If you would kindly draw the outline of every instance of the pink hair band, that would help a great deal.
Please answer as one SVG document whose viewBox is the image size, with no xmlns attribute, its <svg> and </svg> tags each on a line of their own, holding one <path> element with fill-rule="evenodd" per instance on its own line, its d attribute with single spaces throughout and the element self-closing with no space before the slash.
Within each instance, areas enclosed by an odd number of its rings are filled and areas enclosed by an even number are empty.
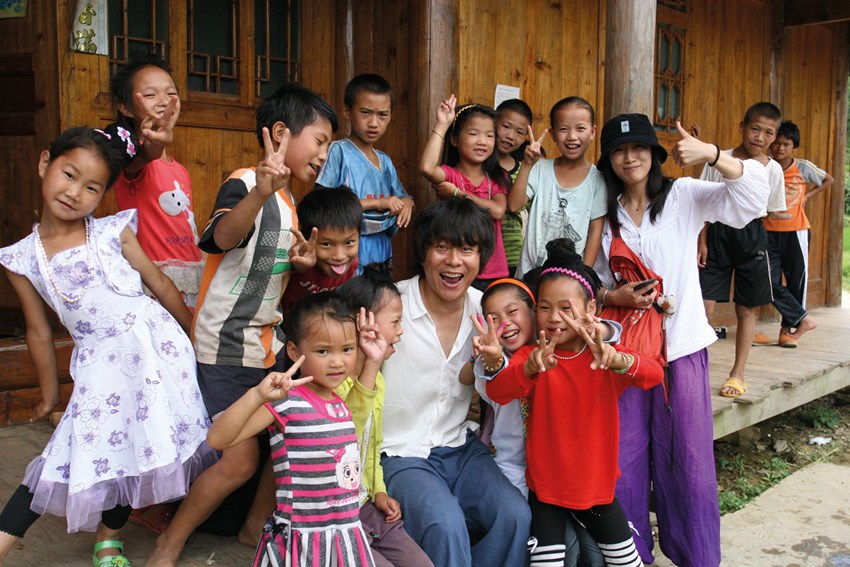
<svg viewBox="0 0 850 567">
<path fill-rule="evenodd" d="M 591 299 L 595 299 L 595 294 L 588 280 L 575 271 L 565 268 L 555 267 L 551 267 L 541 271 L 541 276 L 550 273 L 560 273 L 572 277 L 578 281 L 586 288 L 590 295 Z"/>
</svg>

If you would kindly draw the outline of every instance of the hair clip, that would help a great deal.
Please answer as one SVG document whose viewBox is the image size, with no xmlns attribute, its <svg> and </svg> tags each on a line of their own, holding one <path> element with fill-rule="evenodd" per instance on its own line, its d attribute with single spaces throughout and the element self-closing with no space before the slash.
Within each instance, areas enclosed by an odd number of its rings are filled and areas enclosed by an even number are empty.
<svg viewBox="0 0 850 567">
<path fill-rule="evenodd" d="M 112 138 L 112 136 L 108 133 L 100 129 L 94 128 L 93 130 L 101 134 L 107 138 L 109 140 L 113 139 Z"/>
</svg>

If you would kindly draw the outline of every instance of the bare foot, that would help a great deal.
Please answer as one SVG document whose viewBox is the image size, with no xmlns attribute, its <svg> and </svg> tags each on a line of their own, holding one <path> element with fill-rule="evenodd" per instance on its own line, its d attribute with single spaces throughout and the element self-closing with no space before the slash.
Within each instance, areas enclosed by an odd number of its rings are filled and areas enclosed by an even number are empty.
<svg viewBox="0 0 850 567">
<path fill-rule="evenodd" d="M 800 322 L 793 333 L 790 333 L 791 336 L 798 339 L 804 334 L 809 331 L 813 330 L 817 328 L 818 322 L 810 315 L 806 315 Z"/>
<path fill-rule="evenodd" d="M 239 543 L 248 546 L 252 547 L 256 547 L 260 539 L 260 533 L 255 534 L 257 535 L 252 534 L 246 522 L 246 523 L 242 525 L 238 534 L 237 539 Z"/>
<path fill-rule="evenodd" d="M 182 546 L 178 549 L 170 547 L 164 540 L 162 535 L 157 540 L 157 545 L 145 564 L 146 567 L 176 567 L 177 562 L 182 551 Z"/>
</svg>

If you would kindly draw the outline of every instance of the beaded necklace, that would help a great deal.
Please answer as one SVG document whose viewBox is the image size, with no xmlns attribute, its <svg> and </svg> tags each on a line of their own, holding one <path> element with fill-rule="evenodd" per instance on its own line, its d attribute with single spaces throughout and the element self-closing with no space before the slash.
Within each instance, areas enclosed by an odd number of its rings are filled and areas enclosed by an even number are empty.
<svg viewBox="0 0 850 567">
<path fill-rule="evenodd" d="M 554 357 L 559 360 L 566 361 L 574 359 L 578 357 L 584 353 L 587 348 L 587 344 L 585 344 L 580 351 L 572 355 L 566 356 L 562 356 L 558 355 L 553 352 Z"/>
<path fill-rule="evenodd" d="M 34 229 L 36 243 L 38 252 L 44 265 L 46 274 L 56 293 L 68 304 L 77 304 L 83 297 L 87 288 L 83 286 L 79 295 L 75 297 L 69 296 L 62 292 L 50 267 L 48 259 L 42 243 L 38 229 L 40 225 L 36 225 Z M 89 218 L 85 216 L 85 231 L 86 241 L 85 245 L 86 253 L 86 268 L 88 269 L 90 258 L 90 229 Z"/>
</svg>

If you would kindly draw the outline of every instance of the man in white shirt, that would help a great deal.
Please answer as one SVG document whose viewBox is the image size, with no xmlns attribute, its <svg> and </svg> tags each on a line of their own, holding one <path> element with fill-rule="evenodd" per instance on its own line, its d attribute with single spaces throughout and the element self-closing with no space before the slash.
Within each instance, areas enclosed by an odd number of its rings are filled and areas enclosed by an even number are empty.
<svg viewBox="0 0 850 567">
<path fill-rule="evenodd" d="M 473 387 L 461 385 L 460 372 L 471 373 L 472 337 L 475 332 L 469 316 L 480 312 L 480 292 L 469 286 L 492 254 L 495 243 L 493 224 L 488 213 L 467 199 L 453 198 L 427 207 L 415 221 L 413 229 L 414 251 L 420 275 L 399 283 L 404 309 L 403 317 L 404 339 L 396 345 L 397 353 L 382 365 L 386 384 L 383 431 L 384 436 L 382 465 L 389 493 L 403 504 L 406 529 L 436 565 L 452 567 L 507 565 L 526 565 L 528 558 L 526 547 L 530 526 L 530 510 L 521 493 L 504 477 L 486 448 L 472 432 L 466 419 Z"/>
</svg>

